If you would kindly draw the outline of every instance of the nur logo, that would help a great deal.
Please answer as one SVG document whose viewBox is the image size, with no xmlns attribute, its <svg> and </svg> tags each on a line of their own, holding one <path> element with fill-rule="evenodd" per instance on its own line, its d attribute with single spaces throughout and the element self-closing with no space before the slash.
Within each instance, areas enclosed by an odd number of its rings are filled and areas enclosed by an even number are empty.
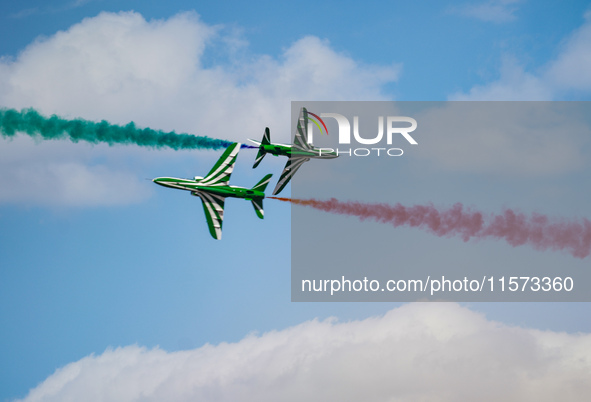
<svg viewBox="0 0 591 402">
<path fill-rule="evenodd" d="M 411 145 L 418 145 L 417 141 L 409 134 L 417 129 L 417 122 L 414 118 L 402 116 L 378 116 L 378 132 L 374 137 L 362 136 L 359 131 L 359 116 L 353 116 L 353 130 L 351 130 L 351 125 L 348 118 L 338 113 L 321 113 L 320 116 L 308 111 L 308 136 L 307 140 L 309 144 L 313 144 L 313 125 L 317 126 L 321 134 L 325 131 L 328 136 L 328 130 L 322 118 L 334 118 L 338 125 L 338 144 L 351 144 L 353 138 L 356 143 L 364 145 L 374 145 L 380 143 L 384 138 L 384 132 L 387 145 L 393 145 L 393 137 L 400 135 Z M 321 148 L 325 152 L 336 152 L 337 155 L 344 154 L 351 156 L 368 156 L 374 151 L 377 155 L 386 154 L 389 156 L 401 156 L 405 152 L 400 148 L 381 148 L 374 147 L 370 148 L 350 148 L 347 150 L 343 150 L 328 148 Z"/>
<path fill-rule="evenodd" d="M 322 136 L 323 130 L 320 126 L 319 122 L 321 123 L 324 128 L 324 132 L 328 135 L 328 130 L 325 123 L 324 122 L 321 117 L 309 111 L 307 111 L 308 117 L 308 132 L 309 134 L 308 143 L 312 144 L 312 139 L 311 139 L 313 132 L 313 126 L 311 126 L 312 121 L 316 125 L 320 131 L 320 132 Z M 313 118 L 309 116 L 313 116 L 315 118 Z"/>
</svg>

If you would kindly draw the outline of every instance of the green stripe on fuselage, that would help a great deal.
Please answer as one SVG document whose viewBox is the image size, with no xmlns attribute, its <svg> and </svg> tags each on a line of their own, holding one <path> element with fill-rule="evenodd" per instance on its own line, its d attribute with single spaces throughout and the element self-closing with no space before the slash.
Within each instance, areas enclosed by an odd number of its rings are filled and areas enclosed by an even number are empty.
<svg viewBox="0 0 591 402">
<path fill-rule="evenodd" d="M 275 156 L 288 156 L 288 158 L 291 154 L 291 146 L 288 146 L 276 144 L 270 144 L 268 145 L 261 145 L 261 148 L 263 148 L 265 152 L 271 154 Z"/>
<path fill-rule="evenodd" d="M 175 178 L 163 177 L 154 179 L 154 182 L 160 185 L 167 187 L 191 191 L 201 191 L 225 197 L 244 198 L 248 199 L 259 198 L 264 198 L 265 196 L 264 192 L 235 186 L 205 186 L 198 184 L 201 182 L 195 180 Z"/>
</svg>

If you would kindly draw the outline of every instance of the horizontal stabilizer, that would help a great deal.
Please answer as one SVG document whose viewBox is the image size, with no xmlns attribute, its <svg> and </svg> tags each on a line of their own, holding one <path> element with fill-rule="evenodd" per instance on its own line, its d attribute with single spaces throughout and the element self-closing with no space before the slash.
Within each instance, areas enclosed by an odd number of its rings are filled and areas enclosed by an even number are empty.
<svg viewBox="0 0 591 402">
<path fill-rule="evenodd" d="M 263 198 L 257 198 L 251 200 L 253 206 L 257 215 L 260 219 L 263 219 L 264 217 L 263 202 Z"/>
<path fill-rule="evenodd" d="M 266 127 L 265 130 L 262 140 L 259 147 L 259 150 L 255 159 L 255 162 L 253 166 L 253 169 L 257 167 L 260 163 L 266 154 L 266 152 L 264 148 L 264 145 L 269 145 L 271 144 L 270 139 L 270 131 L 268 127 Z"/>
<path fill-rule="evenodd" d="M 253 164 L 253 169 L 257 167 L 260 163 L 266 154 L 266 151 L 263 149 L 265 148 L 260 147 L 256 156 L 254 166 Z"/>
</svg>

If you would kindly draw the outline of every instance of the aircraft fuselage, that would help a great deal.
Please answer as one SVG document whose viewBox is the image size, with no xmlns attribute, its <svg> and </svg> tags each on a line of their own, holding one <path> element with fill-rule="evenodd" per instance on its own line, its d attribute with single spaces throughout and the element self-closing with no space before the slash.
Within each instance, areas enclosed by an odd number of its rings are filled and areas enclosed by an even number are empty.
<svg viewBox="0 0 591 402">
<path fill-rule="evenodd" d="M 184 179 L 169 177 L 161 177 L 153 179 L 153 182 L 162 186 L 194 192 L 197 191 L 201 191 L 225 197 L 242 198 L 247 199 L 260 198 L 264 198 L 265 196 L 264 192 L 237 186 L 212 186 L 200 185 L 198 180 Z"/>
<path fill-rule="evenodd" d="M 269 144 L 267 145 L 260 145 L 260 149 L 262 147 L 265 152 L 275 156 L 287 156 L 289 157 L 291 153 L 291 146 L 282 144 Z"/>
<path fill-rule="evenodd" d="M 285 156 L 289 157 L 294 156 L 294 157 L 311 158 L 330 159 L 338 157 L 335 151 L 322 150 L 318 148 L 313 148 L 310 150 L 304 150 L 297 147 L 293 147 L 290 145 L 276 143 L 266 144 L 261 144 L 259 141 L 249 140 L 256 144 L 266 153 L 268 153 L 274 156 Z"/>
</svg>

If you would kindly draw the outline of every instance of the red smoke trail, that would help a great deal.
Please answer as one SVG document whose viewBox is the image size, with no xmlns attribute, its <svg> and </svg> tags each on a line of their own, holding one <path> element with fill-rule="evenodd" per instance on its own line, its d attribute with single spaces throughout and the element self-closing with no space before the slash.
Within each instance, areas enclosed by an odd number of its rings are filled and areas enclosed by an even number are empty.
<svg viewBox="0 0 591 402">
<path fill-rule="evenodd" d="M 502 214 L 485 216 L 481 212 L 473 211 L 459 203 L 448 209 L 438 209 L 431 205 L 417 205 L 406 207 L 400 204 L 393 205 L 383 204 L 368 204 L 356 202 L 341 202 L 333 198 L 325 201 L 310 199 L 295 199 L 276 197 L 268 197 L 279 200 L 306 206 L 332 213 L 355 216 L 362 220 L 371 219 L 381 223 L 391 223 L 394 227 L 405 226 L 423 228 L 438 236 L 460 236 L 465 242 L 472 238 L 491 238 L 505 239 L 512 247 L 528 244 L 539 250 L 553 249 L 558 250 L 566 250 L 576 258 L 586 258 L 591 252 L 591 222 L 584 218 L 578 222 L 559 220 L 552 221 L 546 216 L 534 213 L 530 216 L 507 209 Z"/>
</svg>

